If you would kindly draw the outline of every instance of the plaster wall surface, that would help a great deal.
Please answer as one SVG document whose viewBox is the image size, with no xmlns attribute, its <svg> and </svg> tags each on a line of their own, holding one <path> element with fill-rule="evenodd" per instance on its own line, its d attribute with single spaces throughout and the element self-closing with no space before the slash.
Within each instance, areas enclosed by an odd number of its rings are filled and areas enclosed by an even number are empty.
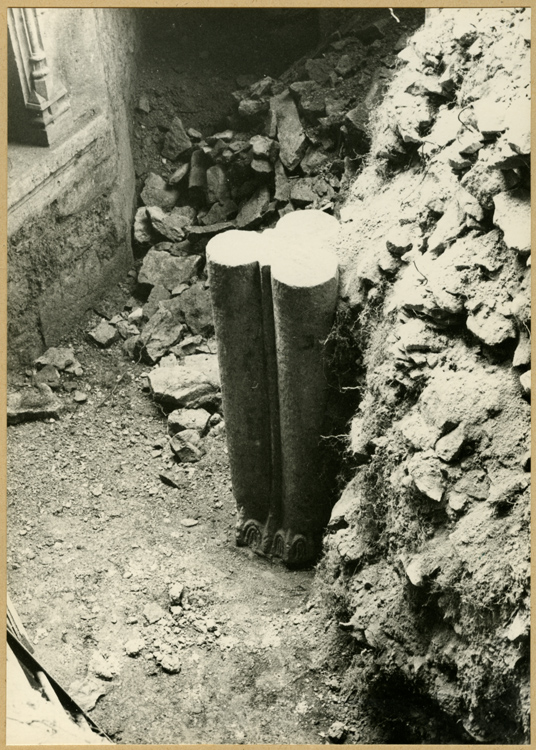
<svg viewBox="0 0 536 750">
<path fill-rule="evenodd" d="M 134 206 L 135 183 L 130 141 L 130 107 L 137 35 L 135 13 L 129 9 L 47 9 L 37 10 L 48 65 L 53 74 L 67 88 L 73 119 L 73 127 L 61 142 L 52 148 L 10 142 L 8 150 L 8 332 L 10 364 L 30 362 L 44 347 L 56 343 L 107 288 L 121 277 L 132 263 L 130 229 Z"/>
</svg>

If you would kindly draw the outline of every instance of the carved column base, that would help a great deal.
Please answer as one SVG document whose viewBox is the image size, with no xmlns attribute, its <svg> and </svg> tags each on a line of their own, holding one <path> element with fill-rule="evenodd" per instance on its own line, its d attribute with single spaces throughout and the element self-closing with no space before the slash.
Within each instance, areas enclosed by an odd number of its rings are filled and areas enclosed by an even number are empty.
<svg viewBox="0 0 536 750">
<path fill-rule="evenodd" d="M 238 522 L 236 533 L 236 541 L 238 546 L 248 547 L 258 554 L 265 556 L 272 556 L 279 559 L 290 568 L 304 567 L 314 562 L 320 550 L 321 534 L 315 536 L 296 533 L 290 529 L 280 529 L 275 530 L 273 520 L 269 519 L 264 525 L 252 518 L 244 522 Z"/>
</svg>

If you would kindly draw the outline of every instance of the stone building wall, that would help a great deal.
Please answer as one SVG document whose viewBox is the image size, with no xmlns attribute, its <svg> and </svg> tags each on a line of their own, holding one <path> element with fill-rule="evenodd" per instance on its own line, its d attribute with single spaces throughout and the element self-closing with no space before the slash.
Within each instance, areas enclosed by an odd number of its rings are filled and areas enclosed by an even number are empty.
<svg viewBox="0 0 536 750">
<path fill-rule="evenodd" d="M 124 275 L 132 263 L 130 234 L 134 203 L 134 171 L 131 153 L 129 108 L 131 97 L 136 45 L 136 22 L 134 13 L 128 9 L 38 9 L 37 15 L 48 65 L 54 77 L 66 88 L 73 122 L 52 147 L 23 144 L 11 130 L 8 154 L 8 335 L 10 364 L 29 362 L 46 346 L 56 343 L 80 315 L 93 304 L 106 288 Z M 16 104 L 16 91 L 10 88 L 10 103 Z"/>
</svg>

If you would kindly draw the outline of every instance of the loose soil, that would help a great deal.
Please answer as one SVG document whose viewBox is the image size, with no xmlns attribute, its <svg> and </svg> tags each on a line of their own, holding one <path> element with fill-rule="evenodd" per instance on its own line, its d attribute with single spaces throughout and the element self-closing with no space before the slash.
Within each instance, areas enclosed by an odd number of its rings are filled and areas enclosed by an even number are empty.
<svg viewBox="0 0 536 750">
<path fill-rule="evenodd" d="M 184 483 L 178 488 L 165 485 L 158 476 L 165 468 L 166 418 L 144 390 L 146 366 L 127 361 L 119 344 L 102 351 L 85 341 L 85 330 L 94 323 L 95 316 L 69 338 L 85 371 L 75 384 L 90 396 L 82 405 L 73 404 L 60 420 L 19 424 L 8 429 L 8 586 L 12 599 L 44 666 L 66 687 L 90 674 L 90 663 L 96 652 L 117 665 L 117 676 L 100 684 L 106 692 L 90 715 L 116 743 L 319 743 L 339 714 L 340 684 L 333 670 L 347 655 L 335 622 L 314 626 L 320 602 L 309 600 L 314 571 L 289 571 L 277 562 L 257 556 L 234 543 L 234 507 L 224 433 L 214 429 L 205 439 L 206 455 L 195 465 L 183 466 Z M 169 625 L 147 623 L 142 610 L 152 601 L 169 610 L 168 588 L 177 582 L 185 585 L 184 612 L 170 618 Z M 168 674 L 154 660 L 167 651 L 180 657 L 180 673 Z M 147 645 L 136 658 L 127 656 L 123 644 L 140 634 Z M 126 285 L 102 305 L 122 309 L 117 297 L 127 293 Z M 196 526 L 183 526 L 184 519 L 197 520 Z M 358 740 L 358 726 L 348 739 Z"/>
</svg>

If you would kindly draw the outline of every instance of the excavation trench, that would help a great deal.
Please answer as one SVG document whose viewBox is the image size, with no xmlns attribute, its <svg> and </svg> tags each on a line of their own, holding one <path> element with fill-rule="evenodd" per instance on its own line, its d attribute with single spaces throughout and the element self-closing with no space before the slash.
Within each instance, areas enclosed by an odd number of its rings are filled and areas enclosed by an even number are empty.
<svg viewBox="0 0 536 750">
<path fill-rule="evenodd" d="M 275 84 L 264 99 L 276 98 L 279 160 L 258 140 L 252 162 L 249 141 L 257 136 L 276 142 L 247 108 L 267 114 L 266 102 L 247 93 L 256 82 L 281 76 L 298 57 L 342 38 L 330 35 L 330 18 L 315 12 L 193 10 L 145 12 L 133 137 L 139 220 L 133 239 L 138 271 L 113 290 L 63 343 L 73 347 L 84 374 L 83 387 L 69 375 L 61 375 L 81 394 L 59 420 L 26 422 L 10 429 L 8 452 L 9 586 L 20 616 L 47 669 L 89 709 L 93 718 L 116 743 L 273 743 L 372 742 L 375 731 L 358 717 L 330 730 L 342 712 L 351 717 L 353 691 L 341 692 L 340 669 L 354 651 L 353 641 L 325 611 L 313 583 L 313 569 L 336 490 L 336 460 L 315 454 L 329 408 L 335 435 L 355 407 L 354 380 L 344 381 L 352 400 L 328 404 L 323 343 L 329 338 L 337 299 L 337 265 L 310 262 L 310 243 L 281 267 L 258 251 L 250 264 L 237 265 L 233 236 L 265 244 L 307 206 L 328 216 L 336 212 L 368 148 L 365 130 L 332 110 L 345 126 L 338 140 L 326 135 L 289 147 L 282 136 L 287 125 L 294 136 L 300 117 L 308 133 L 319 112 L 302 104 L 308 96 L 336 84 L 300 79 L 292 98 Z M 185 440 L 182 423 L 168 448 L 170 393 L 159 400 L 153 377 L 180 362 L 216 358 L 216 341 L 206 314 L 209 293 L 214 304 L 216 336 L 219 346 L 225 428 L 217 395 L 188 406 L 207 410 L 201 439 Z M 375 33 L 365 22 L 359 70 L 341 67 L 336 77 L 354 111 L 366 92 L 377 102 L 383 89 L 370 68 L 400 33 L 385 9 Z M 104 320 L 122 331 L 123 344 L 99 347 L 86 336 Z M 171 212 L 146 196 L 173 194 L 175 216 L 196 215 L 194 230 L 181 234 L 184 223 L 166 224 Z M 189 277 L 170 285 L 171 257 L 192 268 Z M 160 327 L 179 316 L 182 334 L 166 338 L 156 324 L 147 332 L 157 314 Z M 189 143 L 184 157 L 172 151 L 183 132 L 172 124 L 178 116 Z M 139 335 L 128 329 L 140 308 L 149 320 Z M 242 118 L 228 105 L 238 80 Z M 251 393 L 251 380 L 261 380 L 265 407 Z M 409 11 L 406 30 L 420 22 L 420 14 Z M 330 490 L 319 472 L 327 460 Z M 297 154 L 309 164 L 308 171 L 293 164 Z M 257 461 L 251 461 L 251 443 L 261 447 Z M 150 274 L 165 257 L 167 271 Z M 231 221 L 222 234 L 210 228 Z M 242 435 L 247 414 L 249 434 Z M 312 344 L 299 349 L 297 339 Z"/>
</svg>

